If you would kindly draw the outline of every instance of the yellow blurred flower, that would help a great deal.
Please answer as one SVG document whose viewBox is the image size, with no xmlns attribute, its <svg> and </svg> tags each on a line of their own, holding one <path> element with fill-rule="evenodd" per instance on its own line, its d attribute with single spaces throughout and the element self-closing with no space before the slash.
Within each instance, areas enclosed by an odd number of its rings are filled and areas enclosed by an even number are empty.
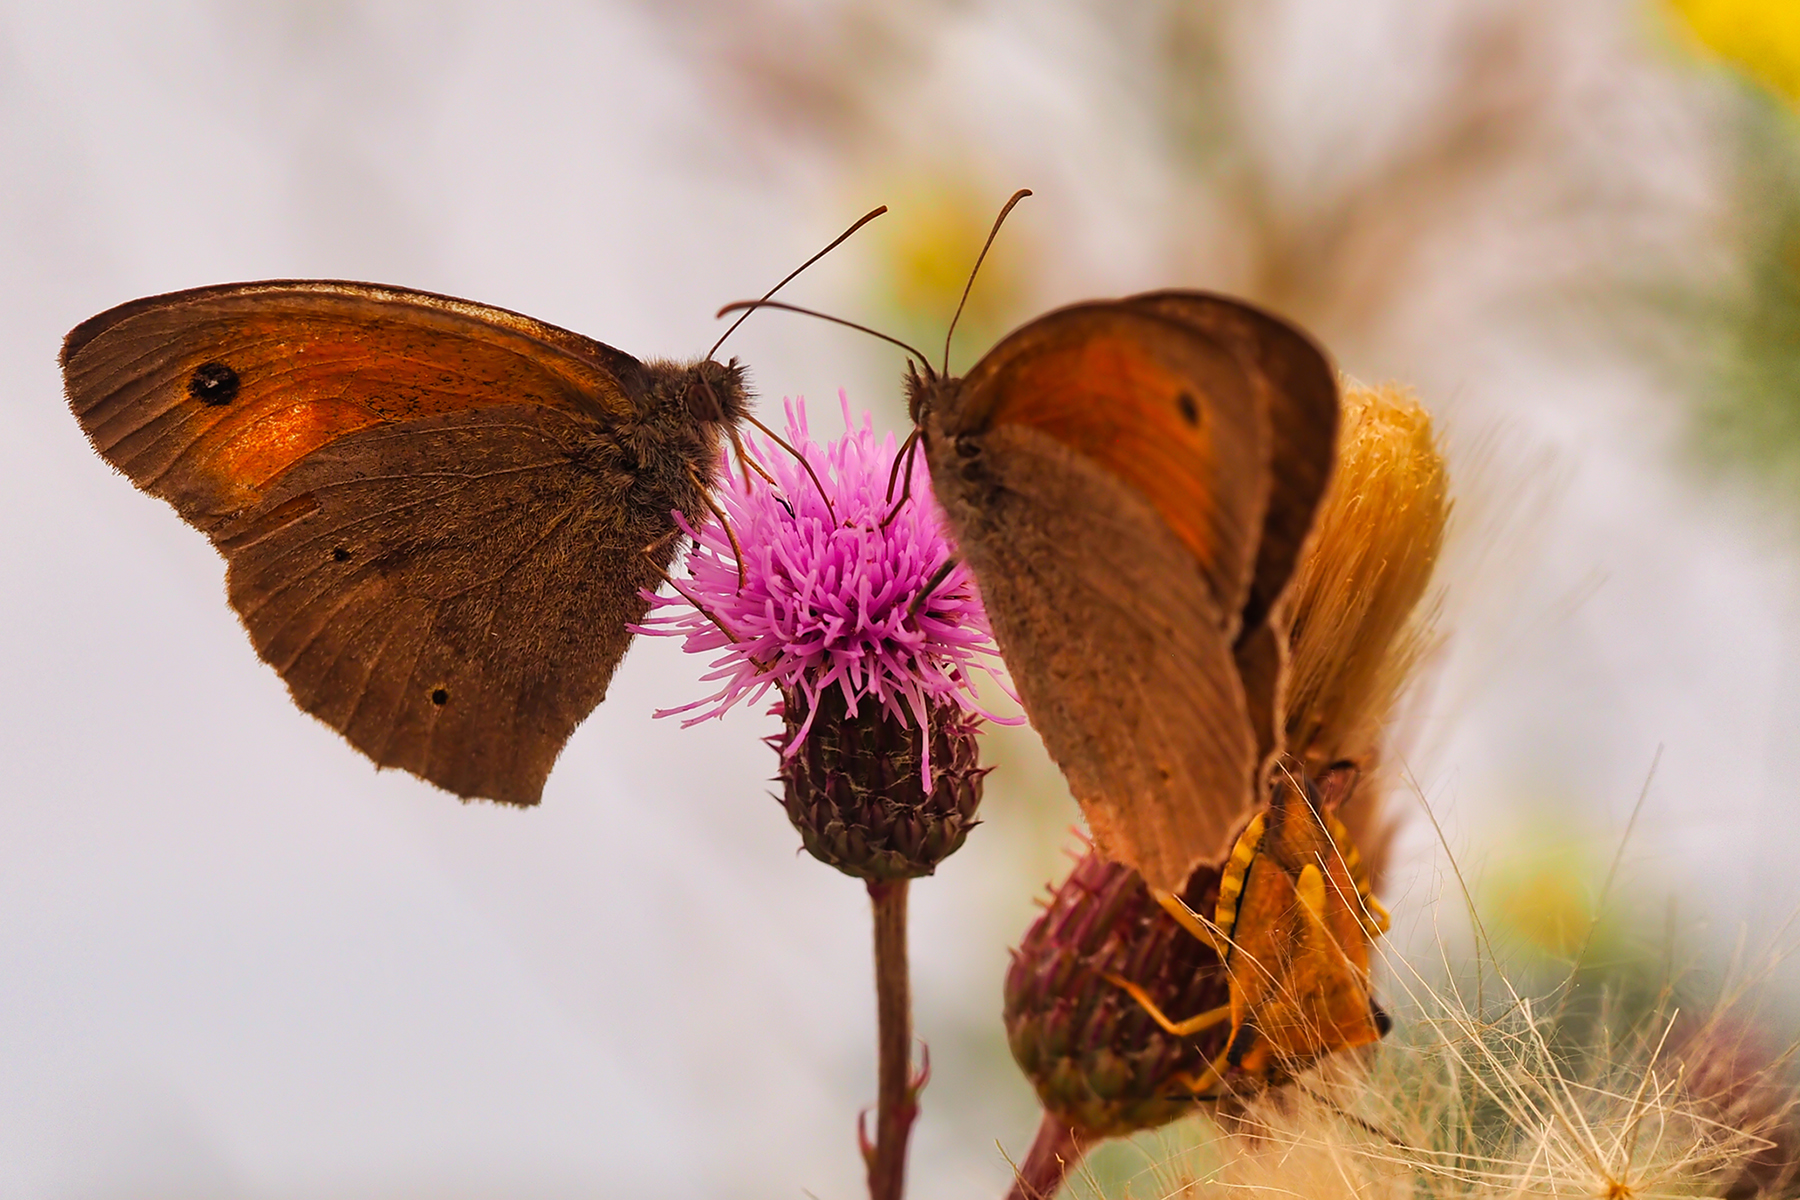
<svg viewBox="0 0 1800 1200">
<path fill-rule="evenodd" d="M 1578 954 L 1588 941 L 1596 916 L 1592 887 L 1598 874 L 1594 848 L 1584 837 L 1541 815 L 1499 842 L 1483 888 L 1489 927 L 1556 961 Z"/>
<path fill-rule="evenodd" d="M 1703 44 L 1762 84 L 1792 102 L 1800 102 L 1800 0 L 1671 0 L 1674 9 Z"/>
<path fill-rule="evenodd" d="M 935 354 L 1005 194 L 954 174 L 924 173 L 883 190 L 895 215 L 875 231 L 882 263 L 875 277 L 881 300 L 898 322 L 898 332 Z M 984 263 L 960 323 L 952 363 L 953 374 L 980 356 L 1020 315 L 1026 295 L 1032 290 L 1028 281 L 1030 222 L 1020 222 L 1015 215 Z"/>
</svg>

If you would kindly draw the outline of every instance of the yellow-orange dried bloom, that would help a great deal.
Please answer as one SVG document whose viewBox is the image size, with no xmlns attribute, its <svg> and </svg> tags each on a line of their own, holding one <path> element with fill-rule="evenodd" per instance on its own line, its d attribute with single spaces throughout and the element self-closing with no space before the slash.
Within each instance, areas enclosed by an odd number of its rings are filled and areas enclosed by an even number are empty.
<svg viewBox="0 0 1800 1200">
<path fill-rule="evenodd" d="M 1445 464 L 1426 411 L 1402 388 L 1346 385 L 1337 469 L 1316 521 L 1312 544 L 1289 593 L 1290 659 L 1285 699 L 1288 752 L 1304 758 L 1310 771 L 1343 758 L 1363 764 L 1379 743 L 1382 726 L 1426 643 L 1432 613 L 1418 610 L 1441 548 L 1450 507 Z"/>
</svg>

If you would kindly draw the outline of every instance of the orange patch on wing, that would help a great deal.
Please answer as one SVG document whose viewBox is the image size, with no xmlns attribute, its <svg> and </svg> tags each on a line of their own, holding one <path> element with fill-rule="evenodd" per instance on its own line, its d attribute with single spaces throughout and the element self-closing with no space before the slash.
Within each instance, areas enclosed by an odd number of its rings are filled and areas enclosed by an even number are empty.
<svg viewBox="0 0 1800 1200">
<path fill-rule="evenodd" d="M 382 320 L 356 322 L 280 315 L 246 323 L 245 334 L 272 351 L 270 387 L 283 392 L 299 392 L 327 405 L 335 400 L 361 405 L 385 421 L 407 420 L 502 404 L 531 404 L 581 411 L 572 380 L 566 389 L 544 388 L 553 378 L 525 356 L 523 346 L 503 341 L 481 342 L 447 332 Z"/>
<path fill-rule="evenodd" d="M 1104 330 L 1087 337 L 1068 339 L 1022 355 L 1012 367 L 991 417 L 995 423 L 1016 423 L 1034 427 L 1114 473 L 1142 495 L 1199 560 L 1212 563 L 1218 555 L 1219 504 L 1214 485 L 1222 470 L 1212 419 L 1219 402 L 1196 377 L 1192 340 L 1166 355 L 1119 331 Z M 1237 386 L 1236 369 L 1220 350 L 1214 388 Z"/>
<path fill-rule="evenodd" d="M 307 455 L 346 434 L 381 423 L 377 416 L 359 405 L 299 401 L 244 421 L 209 457 L 207 469 L 218 482 L 249 497 L 260 493 L 271 481 Z"/>
</svg>

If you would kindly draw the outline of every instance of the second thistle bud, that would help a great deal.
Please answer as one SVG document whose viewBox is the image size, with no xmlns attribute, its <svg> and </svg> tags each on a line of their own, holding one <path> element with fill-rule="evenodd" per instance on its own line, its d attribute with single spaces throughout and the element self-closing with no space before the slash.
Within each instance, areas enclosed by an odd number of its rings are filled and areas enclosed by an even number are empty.
<svg viewBox="0 0 1800 1200">
<path fill-rule="evenodd" d="M 1114 979 L 1124 978 L 1138 985 L 1167 1013 L 1184 1017 L 1226 1004 L 1229 985 L 1217 954 L 1185 931 L 1156 903 L 1137 872 L 1089 853 L 1052 894 L 1045 909 L 1016 950 L 1005 980 L 1003 1015 L 1012 1054 L 1037 1091 L 1047 1115 L 1085 1141 L 1154 1129 L 1194 1110 L 1190 1083 L 1223 1048 L 1229 1030 L 1223 1023 L 1189 1039 L 1168 1035 Z M 1218 873 L 1202 867 L 1190 881 L 1183 899 L 1192 908 L 1209 913 L 1217 901 Z"/>
<path fill-rule="evenodd" d="M 930 706 L 924 728 L 892 717 L 875 704 L 865 704 L 852 716 L 839 688 L 823 691 L 810 711 L 803 696 L 789 694 L 783 702 L 784 731 L 769 741 L 783 752 L 780 776 L 785 809 L 811 855 L 847 874 L 876 883 L 930 875 L 940 861 L 960 847 L 974 824 L 986 770 L 978 765 L 977 719 L 950 702 Z"/>
</svg>

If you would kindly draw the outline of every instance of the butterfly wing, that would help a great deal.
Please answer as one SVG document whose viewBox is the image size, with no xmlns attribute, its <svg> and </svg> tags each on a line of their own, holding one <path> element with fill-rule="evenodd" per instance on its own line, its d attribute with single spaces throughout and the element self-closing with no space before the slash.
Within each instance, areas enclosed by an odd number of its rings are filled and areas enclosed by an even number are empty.
<svg viewBox="0 0 1800 1200">
<path fill-rule="evenodd" d="M 999 643 L 1032 721 L 1068 779 L 1103 853 L 1136 867 L 1153 886 L 1176 891 L 1199 861 L 1220 859 L 1250 803 L 1258 749 L 1232 649 L 1253 584 L 1257 544 L 1267 507 L 1270 435 L 1266 410 L 1232 350 L 1190 325 L 1115 303 L 1078 305 L 1038 319 L 1002 341 L 962 383 L 927 405 L 927 445 L 937 494 L 980 584 Z"/>
<path fill-rule="evenodd" d="M 1251 587 L 1234 651 L 1264 764 L 1280 751 L 1283 742 L 1281 685 L 1286 661 L 1287 634 L 1275 605 L 1295 571 L 1334 466 L 1340 404 L 1335 370 L 1322 350 L 1303 332 L 1267 313 L 1228 297 L 1190 291 L 1163 291 L 1132 296 L 1125 302 L 1135 309 L 1182 322 L 1232 349 L 1267 409 L 1272 439 L 1270 489 L 1257 549 Z"/>
<path fill-rule="evenodd" d="M 644 368 L 631 355 L 517 314 L 428 294 L 354 283 L 281 281 L 201 289 L 133 302 L 82 323 L 67 338 L 62 356 L 70 405 L 98 451 L 142 489 L 163 498 L 210 536 L 229 562 L 228 593 L 259 654 L 280 672 L 299 706 L 337 729 L 379 765 L 402 767 L 462 796 L 533 804 L 565 739 L 600 700 L 644 608 L 636 593 L 657 578 L 642 549 L 672 528 L 668 515 L 631 510 L 623 501 L 633 477 L 619 465 L 613 424 L 630 419 Z"/>
<path fill-rule="evenodd" d="M 1258 543 L 1251 592 L 1243 613 L 1245 631 L 1264 621 L 1295 571 L 1334 465 L 1340 403 L 1335 371 L 1322 349 L 1295 326 L 1238 300 L 1201 292 L 1164 291 L 1136 295 L 1123 302 L 1136 309 L 1179 321 L 1231 348 L 1268 409 L 1272 460 L 1280 468 L 1271 473 L 1269 497 Z"/>
</svg>

